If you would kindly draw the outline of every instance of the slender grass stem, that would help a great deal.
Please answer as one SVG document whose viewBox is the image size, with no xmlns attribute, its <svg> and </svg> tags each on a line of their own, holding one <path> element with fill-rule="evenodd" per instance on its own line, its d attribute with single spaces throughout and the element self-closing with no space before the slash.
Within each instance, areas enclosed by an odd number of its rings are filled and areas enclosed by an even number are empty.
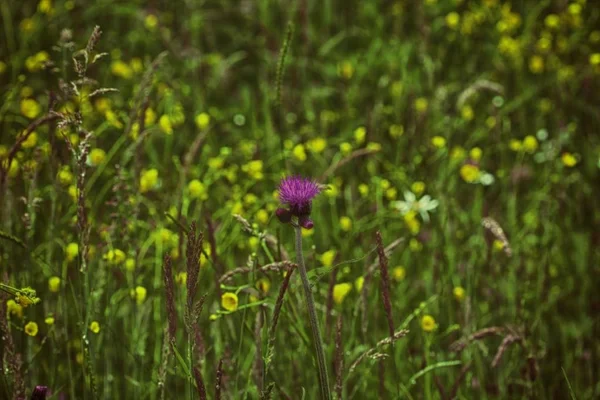
<svg viewBox="0 0 600 400">
<path fill-rule="evenodd" d="M 317 361 L 318 369 L 321 398 L 325 400 L 331 400 L 331 395 L 323 346 L 313 297 L 304 261 L 302 250 L 302 234 L 300 225 L 295 225 L 295 232 L 296 258 L 305 294 L 305 298 L 315 349 L 315 356 Z"/>
</svg>

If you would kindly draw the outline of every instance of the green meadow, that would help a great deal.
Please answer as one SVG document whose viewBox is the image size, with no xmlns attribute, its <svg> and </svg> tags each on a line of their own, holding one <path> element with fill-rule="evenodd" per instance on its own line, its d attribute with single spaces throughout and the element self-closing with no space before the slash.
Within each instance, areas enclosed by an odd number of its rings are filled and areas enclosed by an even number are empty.
<svg viewBox="0 0 600 400">
<path fill-rule="evenodd" d="M 594 0 L 422 0 L 294 0 L 120 0 L 0 0 L 0 399 L 427 399 L 600 399 L 600 10 Z"/>
</svg>

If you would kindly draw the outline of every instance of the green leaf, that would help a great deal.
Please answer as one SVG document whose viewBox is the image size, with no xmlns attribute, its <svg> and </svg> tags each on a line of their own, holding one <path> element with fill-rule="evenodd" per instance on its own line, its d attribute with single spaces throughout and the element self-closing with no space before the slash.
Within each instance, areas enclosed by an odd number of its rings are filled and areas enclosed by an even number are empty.
<svg viewBox="0 0 600 400">
<path fill-rule="evenodd" d="M 182 356 L 177 349 L 176 345 L 172 342 L 171 346 L 175 354 L 177 360 L 188 378 L 191 378 L 191 373 L 187 364 L 185 360 Z"/>
</svg>

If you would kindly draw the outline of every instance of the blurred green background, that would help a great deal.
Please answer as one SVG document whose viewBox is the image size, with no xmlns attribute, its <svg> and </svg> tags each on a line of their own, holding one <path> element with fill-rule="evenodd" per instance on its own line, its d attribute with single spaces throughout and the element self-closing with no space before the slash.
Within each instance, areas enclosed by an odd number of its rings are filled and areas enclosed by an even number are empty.
<svg viewBox="0 0 600 400">
<path fill-rule="evenodd" d="M 304 248 L 324 335 L 332 385 L 343 398 L 483 399 L 492 398 L 600 398 L 600 296 L 600 209 L 600 10 L 593 0 L 511 1 L 490 0 L 360 1 L 351 0 L 295 1 L 0 1 L 0 281 L 5 285 L 0 316 L 2 367 L 0 398 L 20 398 L 38 385 L 48 385 L 53 398 L 178 398 L 200 396 L 191 370 L 198 368 L 209 398 L 257 398 L 273 382 L 273 398 L 317 398 L 317 379 L 302 291 L 295 273 L 286 292 L 269 369 L 264 372 L 273 307 L 283 280 L 281 261 L 294 260 L 293 229 L 275 219 L 278 183 L 284 175 L 302 174 L 330 186 L 313 204 L 314 229 L 304 231 Z M 187 336 L 184 320 L 187 273 L 184 230 L 193 220 L 204 234 L 197 299 L 206 295 L 196 330 Z M 389 336 L 374 242 L 377 229 L 389 246 L 390 292 L 394 326 L 410 332 L 391 346 L 375 344 Z M 163 257 L 172 256 L 179 327 L 173 349 L 169 351 Z M 29 306 L 14 290 L 33 287 L 41 301 Z M 340 350 L 336 351 L 336 321 L 342 322 Z M 377 348 L 353 369 L 352 364 L 370 348 Z"/>
</svg>

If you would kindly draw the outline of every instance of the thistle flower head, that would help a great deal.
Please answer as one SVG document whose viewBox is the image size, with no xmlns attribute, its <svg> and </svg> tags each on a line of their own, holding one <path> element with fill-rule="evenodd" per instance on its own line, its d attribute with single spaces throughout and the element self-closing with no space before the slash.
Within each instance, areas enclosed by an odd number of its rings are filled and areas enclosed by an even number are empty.
<svg viewBox="0 0 600 400">
<path fill-rule="evenodd" d="M 282 179 L 278 191 L 280 200 L 282 203 L 290 205 L 290 207 L 296 207 L 300 208 L 310 206 L 312 199 L 318 195 L 321 191 L 321 187 L 316 181 L 298 176 L 292 176 Z"/>
<path fill-rule="evenodd" d="M 290 222 L 292 216 L 298 217 L 298 223 L 303 227 L 310 230 L 314 224 L 309 218 L 312 207 L 312 200 L 322 191 L 323 187 L 315 181 L 299 176 L 291 176 L 283 178 L 279 186 L 278 191 L 280 202 L 288 206 L 289 209 L 279 208 L 276 213 L 281 222 L 285 223 Z"/>
</svg>

